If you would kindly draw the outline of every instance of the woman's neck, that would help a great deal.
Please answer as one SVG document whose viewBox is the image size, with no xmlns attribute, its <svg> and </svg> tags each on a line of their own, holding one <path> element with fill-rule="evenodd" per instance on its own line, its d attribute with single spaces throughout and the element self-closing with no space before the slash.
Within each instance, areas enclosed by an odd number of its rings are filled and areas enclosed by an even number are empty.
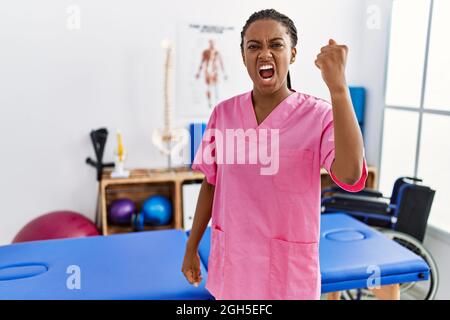
<svg viewBox="0 0 450 320">
<path fill-rule="evenodd" d="M 280 89 L 273 93 L 269 94 L 264 94 L 258 91 L 255 87 L 252 92 L 253 106 L 261 110 L 272 109 L 293 93 L 292 91 L 287 88 L 287 86 L 282 86 Z"/>
</svg>

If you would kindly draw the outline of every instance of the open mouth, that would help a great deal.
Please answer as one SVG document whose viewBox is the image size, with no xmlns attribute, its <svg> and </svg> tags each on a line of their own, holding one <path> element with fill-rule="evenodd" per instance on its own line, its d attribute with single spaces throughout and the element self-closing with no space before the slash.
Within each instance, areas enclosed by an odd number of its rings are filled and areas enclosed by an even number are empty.
<svg viewBox="0 0 450 320">
<path fill-rule="evenodd" d="M 260 75 L 262 79 L 267 81 L 271 79 L 273 77 L 274 73 L 274 67 L 271 65 L 263 65 L 259 67 L 259 75 Z"/>
</svg>

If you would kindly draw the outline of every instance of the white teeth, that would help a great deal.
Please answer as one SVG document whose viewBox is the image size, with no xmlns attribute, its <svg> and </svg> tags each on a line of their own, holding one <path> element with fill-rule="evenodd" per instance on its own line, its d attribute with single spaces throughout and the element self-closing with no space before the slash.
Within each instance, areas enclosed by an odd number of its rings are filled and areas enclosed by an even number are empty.
<svg viewBox="0 0 450 320">
<path fill-rule="evenodd" d="M 264 65 L 260 67 L 259 70 L 264 70 L 273 69 L 273 66 L 269 65 Z"/>
</svg>

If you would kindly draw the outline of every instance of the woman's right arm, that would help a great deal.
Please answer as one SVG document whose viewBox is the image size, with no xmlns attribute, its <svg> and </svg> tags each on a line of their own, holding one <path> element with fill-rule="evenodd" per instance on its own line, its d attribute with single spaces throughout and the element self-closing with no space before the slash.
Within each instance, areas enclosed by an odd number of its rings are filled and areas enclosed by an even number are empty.
<svg viewBox="0 0 450 320">
<path fill-rule="evenodd" d="M 184 275 L 191 284 L 198 285 L 202 279 L 200 271 L 200 259 L 198 253 L 198 246 L 211 217 L 213 200 L 215 187 L 208 183 L 205 178 L 202 183 L 198 199 L 195 213 L 192 228 L 186 246 L 185 254 L 182 269 Z"/>
</svg>

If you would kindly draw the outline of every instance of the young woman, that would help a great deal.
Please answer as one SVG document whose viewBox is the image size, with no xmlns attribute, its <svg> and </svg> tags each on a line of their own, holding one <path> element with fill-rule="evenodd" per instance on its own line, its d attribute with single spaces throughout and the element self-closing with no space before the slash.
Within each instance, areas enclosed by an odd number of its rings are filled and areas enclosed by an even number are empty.
<svg viewBox="0 0 450 320">
<path fill-rule="evenodd" d="M 315 61 L 331 94 L 331 103 L 316 97 L 293 90 L 290 86 L 289 67 L 296 59 L 297 31 L 291 19 L 273 9 L 258 11 L 249 17 L 241 33 L 241 51 L 244 64 L 253 83 L 253 90 L 222 102 L 214 108 L 192 168 L 205 173 L 205 180 L 202 184 L 191 233 L 186 248 L 182 271 L 189 282 L 196 285 L 202 281 L 199 257 L 197 251 L 199 242 L 212 216 L 211 244 L 206 287 L 216 299 L 319 299 L 321 286 L 318 245 L 320 234 L 320 168 L 324 167 L 337 185 L 346 190 L 355 192 L 364 188 L 367 173 L 362 136 L 353 109 L 345 77 L 347 47 L 332 40 L 322 48 Z M 229 150 L 236 152 L 236 158 L 257 160 L 246 163 L 230 161 Z M 242 132 L 246 143 L 237 147 L 229 138 L 242 138 Z M 261 150 L 271 150 L 271 164 L 267 164 L 268 155 Z M 271 170 L 262 171 L 270 166 Z"/>
</svg>

